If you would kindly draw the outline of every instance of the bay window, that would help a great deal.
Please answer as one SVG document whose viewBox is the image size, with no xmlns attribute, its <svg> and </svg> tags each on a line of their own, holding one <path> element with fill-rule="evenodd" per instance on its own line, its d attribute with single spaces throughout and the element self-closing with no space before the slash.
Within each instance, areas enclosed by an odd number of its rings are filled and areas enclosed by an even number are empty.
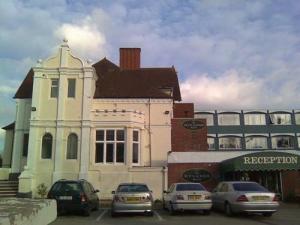
<svg viewBox="0 0 300 225">
<path fill-rule="evenodd" d="M 219 149 L 222 150 L 228 150 L 226 149 L 232 150 L 237 149 L 241 149 L 241 138 L 239 137 L 230 136 L 226 137 L 223 137 L 219 138 Z"/>
</svg>

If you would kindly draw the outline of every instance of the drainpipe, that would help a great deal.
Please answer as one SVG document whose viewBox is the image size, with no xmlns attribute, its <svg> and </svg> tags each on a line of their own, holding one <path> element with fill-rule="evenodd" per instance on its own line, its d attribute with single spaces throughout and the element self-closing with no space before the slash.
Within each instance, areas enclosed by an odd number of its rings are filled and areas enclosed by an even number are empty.
<svg viewBox="0 0 300 225">
<path fill-rule="evenodd" d="M 151 129 L 151 100 L 149 97 L 148 102 L 148 118 L 149 124 L 148 128 L 149 140 L 149 158 L 150 162 L 149 165 L 151 168 L 152 164 L 152 144 Z"/>
</svg>

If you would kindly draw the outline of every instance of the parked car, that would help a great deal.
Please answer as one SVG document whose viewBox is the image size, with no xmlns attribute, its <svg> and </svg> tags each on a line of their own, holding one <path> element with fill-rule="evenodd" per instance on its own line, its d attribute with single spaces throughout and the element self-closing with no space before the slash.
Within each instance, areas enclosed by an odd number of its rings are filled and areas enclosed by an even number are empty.
<svg viewBox="0 0 300 225">
<path fill-rule="evenodd" d="M 170 186 L 169 191 L 164 191 L 163 204 L 164 208 L 169 210 L 170 213 L 173 214 L 177 211 L 192 210 L 202 210 L 205 214 L 209 214 L 212 207 L 211 193 L 206 190 L 204 186 L 199 183 L 175 183 Z"/>
<path fill-rule="evenodd" d="M 150 191 L 146 184 L 140 183 L 120 183 L 116 191 L 112 191 L 113 197 L 112 205 L 111 210 L 111 216 L 115 216 L 119 213 L 145 213 L 148 215 L 152 216 L 153 214 L 153 202 L 152 191 Z"/>
<path fill-rule="evenodd" d="M 269 191 L 267 189 L 255 182 L 234 181 L 236 182 L 223 182 L 219 183 L 217 187 L 213 191 L 212 196 L 213 208 L 225 211 L 226 215 L 231 216 L 236 213 L 246 212 L 249 213 L 260 213 L 267 217 L 272 216 L 272 214 L 276 212 L 279 206 L 278 198 L 277 198 L 276 194 Z"/>
<path fill-rule="evenodd" d="M 95 190 L 91 184 L 85 180 L 63 180 L 58 181 L 53 184 L 48 194 L 47 198 L 52 199 L 56 199 L 57 203 L 57 210 L 59 215 L 65 212 L 80 211 L 85 215 L 89 217 L 91 210 L 98 210 L 100 202 L 97 193 L 100 190 Z"/>
</svg>

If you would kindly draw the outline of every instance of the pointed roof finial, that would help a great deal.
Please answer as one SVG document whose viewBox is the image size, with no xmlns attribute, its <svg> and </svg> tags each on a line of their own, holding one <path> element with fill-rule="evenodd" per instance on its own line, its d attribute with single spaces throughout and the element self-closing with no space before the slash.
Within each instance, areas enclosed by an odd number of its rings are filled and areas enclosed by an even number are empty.
<svg viewBox="0 0 300 225">
<path fill-rule="evenodd" d="M 65 37 L 63 40 L 63 42 L 61 46 L 64 47 L 69 47 L 68 44 L 68 39 Z"/>
</svg>

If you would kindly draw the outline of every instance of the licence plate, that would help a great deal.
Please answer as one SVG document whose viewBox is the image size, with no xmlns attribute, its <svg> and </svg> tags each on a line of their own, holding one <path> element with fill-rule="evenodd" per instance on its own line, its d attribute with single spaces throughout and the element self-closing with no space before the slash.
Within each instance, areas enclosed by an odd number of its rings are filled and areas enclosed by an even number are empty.
<svg viewBox="0 0 300 225">
<path fill-rule="evenodd" d="M 252 199 L 255 201 L 265 201 L 270 199 L 269 196 L 252 196 Z"/>
<path fill-rule="evenodd" d="M 59 196 L 59 200 L 72 200 L 72 196 Z"/>
<path fill-rule="evenodd" d="M 126 199 L 126 203 L 127 202 L 131 203 L 138 202 L 141 200 L 140 197 L 127 197 Z"/>
<path fill-rule="evenodd" d="M 201 199 L 201 195 L 188 195 L 188 200 L 200 200 Z"/>
</svg>

